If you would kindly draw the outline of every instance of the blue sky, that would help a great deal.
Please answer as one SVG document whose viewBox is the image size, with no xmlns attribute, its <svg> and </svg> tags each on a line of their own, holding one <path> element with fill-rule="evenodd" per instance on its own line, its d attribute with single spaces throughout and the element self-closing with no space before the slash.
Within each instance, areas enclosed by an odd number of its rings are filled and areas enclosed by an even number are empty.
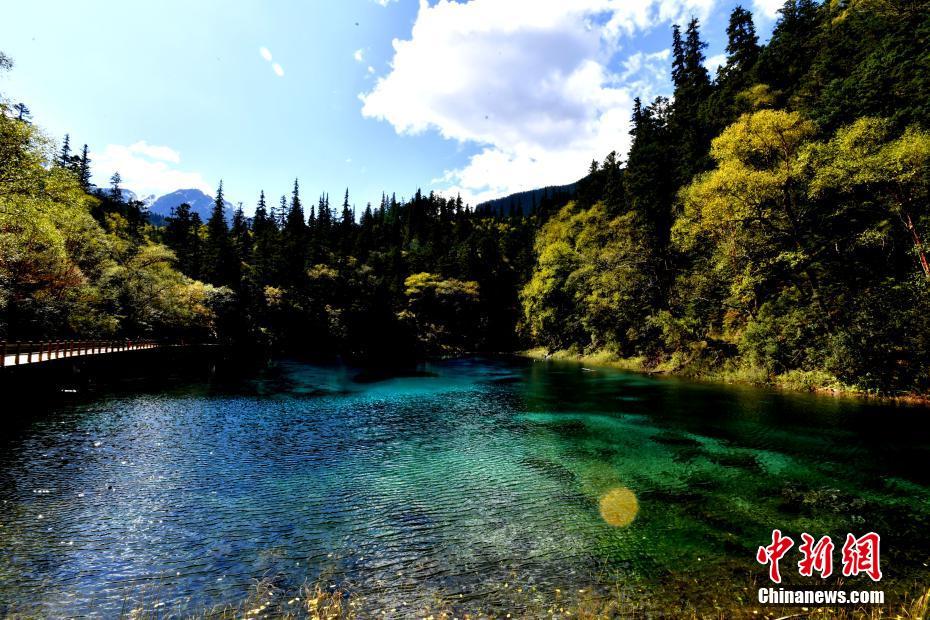
<svg viewBox="0 0 930 620">
<path fill-rule="evenodd" d="M 128 187 L 146 195 L 195 186 L 211 191 L 222 177 L 228 197 L 251 210 L 260 188 L 273 197 L 288 192 L 298 176 L 304 196 L 312 200 L 324 190 L 339 198 L 348 186 L 354 203 L 378 202 L 382 191 L 408 196 L 417 188 L 461 194 L 471 202 L 541 185 L 571 182 L 582 175 L 592 157 L 602 158 L 610 149 L 626 150 L 631 97 L 668 94 L 668 52 L 671 22 L 700 16 L 709 59 L 724 52 L 726 18 L 735 2 L 712 0 L 534 0 L 472 0 L 460 3 L 408 0 L 302 0 L 232 1 L 200 0 L 144 2 L 36 0 L 8 6 L 0 26 L 0 48 L 15 60 L 15 71 L 0 79 L 0 93 L 30 106 L 36 120 L 55 140 L 70 132 L 74 144 L 90 144 L 96 182 L 103 183 L 118 168 Z M 767 38 L 779 3 L 772 0 L 749 0 L 761 37 Z"/>
</svg>

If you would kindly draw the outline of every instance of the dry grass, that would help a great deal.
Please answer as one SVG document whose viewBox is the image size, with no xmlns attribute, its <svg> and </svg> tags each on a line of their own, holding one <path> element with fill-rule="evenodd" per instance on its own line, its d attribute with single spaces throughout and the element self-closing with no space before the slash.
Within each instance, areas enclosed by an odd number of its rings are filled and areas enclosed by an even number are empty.
<svg viewBox="0 0 930 620">
<path fill-rule="evenodd" d="M 501 584 L 496 594 L 508 590 L 509 611 L 497 607 L 484 609 L 476 600 L 465 604 L 439 600 L 427 607 L 410 607 L 372 612 L 359 597 L 347 596 L 341 591 L 319 585 L 306 585 L 290 596 L 267 580 L 256 582 L 248 597 L 236 605 L 213 608 L 198 614 L 187 615 L 163 606 L 133 610 L 120 616 L 129 620 L 157 620 L 181 617 L 208 620 L 306 619 L 313 620 L 353 620 L 372 617 L 413 618 L 428 620 L 462 620 L 536 618 L 592 620 L 613 619 L 633 619 L 730 620 L 753 619 L 782 620 L 795 619 L 818 620 L 914 620 L 930 618 L 930 588 L 915 597 L 904 595 L 901 604 L 883 606 L 785 607 L 755 605 L 755 585 L 744 588 L 745 595 L 712 601 L 699 610 L 682 601 L 682 592 L 670 589 L 667 593 L 669 601 L 651 601 L 641 593 L 625 590 L 618 585 L 613 592 L 599 594 L 589 590 L 540 592 L 534 588 L 516 590 L 508 584 Z M 671 603 L 676 598 L 680 604 Z"/>
</svg>

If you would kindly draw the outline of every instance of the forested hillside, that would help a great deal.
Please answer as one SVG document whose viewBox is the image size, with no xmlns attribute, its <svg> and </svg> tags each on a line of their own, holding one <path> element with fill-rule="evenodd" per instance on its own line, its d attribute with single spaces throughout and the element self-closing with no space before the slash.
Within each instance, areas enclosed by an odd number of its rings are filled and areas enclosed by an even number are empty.
<svg viewBox="0 0 930 620">
<path fill-rule="evenodd" d="M 576 185 L 568 205 L 542 201 L 534 209 L 474 210 L 454 199 L 416 191 L 409 200 L 383 195 L 379 205 L 356 206 L 347 189 L 332 205 L 326 192 L 309 199 L 297 182 L 280 198 L 257 196 L 255 215 L 247 218 L 241 208 L 227 222 L 222 185 L 207 221 L 182 204 L 157 228 L 147 222 L 141 203 L 124 201 L 117 174 L 109 191 L 92 188 L 87 150 L 73 154 L 68 142 L 57 148 L 29 120 L 27 109 L 2 102 L 0 170 L 0 337 L 12 339 L 141 335 L 255 344 L 279 351 L 348 355 L 362 359 L 533 347 L 627 359 L 645 368 L 811 387 L 843 386 L 890 393 L 930 390 L 930 273 L 923 242 L 930 218 L 930 4 L 913 0 L 856 0 L 818 4 L 810 0 L 788 0 L 767 45 L 760 45 L 750 12 L 736 7 L 729 20 L 726 62 L 714 77 L 708 74 L 698 20 L 672 30 L 672 97 L 637 103 L 632 113 L 632 146 L 625 161 L 612 152 Z"/>
<path fill-rule="evenodd" d="M 0 339 L 34 340 L 51 338 L 155 335 L 201 339 L 213 333 L 211 308 L 226 292 L 186 277 L 174 268 L 174 255 L 146 230 L 139 203 L 124 203 L 117 174 L 112 191 L 92 195 L 86 145 L 81 154 L 72 154 L 67 140 L 57 154 L 50 141 L 29 121 L 28 107 L 0 101 Z M 12 62 L 0 53 L 0 71 L 11 68 Z"/>
<path fill-rule="evenodd" d="M 87 147 L 73 154 L 68 137 L 57 147 L 31 122 L 27 106 L 2 101 L 0 111 L 0 339 L 23 340 L 140 336 L 258 346 L 274 351 L 326 356 L 344 354 L 356 359 L 393 359 L 485 349 L 512 350 L 519 344 L 514 329 L 520 315 L 519 289 L 531 266 L 535 217 L 478 216 L 458 199 L 417 192 L 408 201 L 385 196 L 379 205 L 356 209 L 347 190 L 341 202 L 331 207 L 328 194 L 305 206 L 297 180 L 287 195 L 273 201 L 259 195 L 254 217 L 247 218 L 240 207 L 227 222 L 222 183 L 207 221 L 183 203 L 158 228 L 148 223 L 143 203 L 126 199 L 118 172 L 106 190 L 93 187 Z M 3 70 L 13 63 L 3 56 Z"/>
<path fill-rule="evenodd" d="M 633 144 L 624 166 L 611 156 L 601 165 L 593 164 L 588 188 L 543 226 L 536 238 L 536 261 L 531 279 L 522 292 L 525 328 L 532 340 L 551 351 L 604 352 L 619 358 L 633 358 L 644 367 L 822 388 L 841 383 L 861 389 L 887 391 L 926 391 L 930 382 L 930 326 L 927 259 L 923 240 L 930 218 L 930 4 L 907 0 L 855 0 L 817 4 L 810 0 L 788 0 L 768 45 L 760 47 L 750 12 L 736 7 L 728 25 L 727 60 L 713 80 L 707 73 L 697 20 L 672 33 L 674 98 L 636 104 L 632 117 Z"/>
</svg>

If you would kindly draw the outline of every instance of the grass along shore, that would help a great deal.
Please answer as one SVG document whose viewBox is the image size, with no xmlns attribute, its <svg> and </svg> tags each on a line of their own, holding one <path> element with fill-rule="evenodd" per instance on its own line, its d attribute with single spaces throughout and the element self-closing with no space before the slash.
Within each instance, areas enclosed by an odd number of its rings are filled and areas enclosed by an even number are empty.
<svg viewBox="0 0 930 620">
<path fill-rule="evenodd" d="M 540 361 L 563 361 L 652 375 L 674 376 L 693 380 L 729 384 L 738 384 L 773 388 L 790 392 L 804 392 L 839 397 L 875 400 L 914 405 L 930 406 L 930 395 L 913 393 L 895 394 L 882 394 L 844 383 L 828 372 L 820 370 L 794 370 L 776 375 L 769 374 L 764 369 L 738 365 L 737 360 L 730 360 L 718 366 L 673 357 L 669 360 L 652 365 L 646 357 L 621 357 L 609 351 L 582 352 L 575 349 L 547 351 L 543 346 L 518 352 L 518 356 Z"/>
<path fill-rule="evenodd" d="M 364 597 L 340 591 L 324 584 L 305 585 L 296 592 L 279 589 L 268 578 L 255 583 L 250 592 L 238 604 L 214 607 L 191 615 L 167 605 L 148 605 L 125 611 L 119 617 L 126 620 L 157 620 L 170 617 L 184 617 L 203 620 L 266 619 L 353 620 L 372 617 L 391 618 L 416 618 L 426 620 L 469 620 L 531 618 L 598 620 L 610 618 L 642 619 L 660 617 L 687 620 L 775 619 L 800 618 L 811 620 L 877 620 L 882 618 L 925 619 L 930 611 L 930 589 L 903 594 L 884 605 L 845 605 L 814 607 L 770 605 L 759 605 L 755 599 L 757 584 L 748 584 L 741 595 L 713 596 L 712 605 L 692 606 L 681 600 L 664 604 L 632 597 L 618 586 L 613 594 L 598 594 L 591 590 L 541 592 L 535 588 L 510 592 L 513 606 L 509 611 L 498 606 L 487 608 L 478 605 L 437 599 L 433 605 L 377 609 L 367 607 Z"/>
</svg>

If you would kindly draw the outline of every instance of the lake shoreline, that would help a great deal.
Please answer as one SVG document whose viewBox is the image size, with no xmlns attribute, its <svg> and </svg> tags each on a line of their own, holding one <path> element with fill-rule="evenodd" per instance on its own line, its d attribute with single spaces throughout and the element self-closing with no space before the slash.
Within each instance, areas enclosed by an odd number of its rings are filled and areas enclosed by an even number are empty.
<svg viewBox="0 0 930 620">
<path fill-rule="evenodd" d="M 674 369 L 647 366 L 643 357 L 622 358 L 605 351 L 591 354 L 584 354 L 562 349 L 548 353 L 542 346 L 513 353 L 518 357 L 538 361 L 561 361 L 613 369 L 650 376 L 674 377 L 693 381 L 727 385 L 740 385 L 770 389 L 783 393 L 813 394 L 818 396 L 921 407 L 930 407 L 930 395 L 913 393 L 897 395 L 884 395 L 870 392 L 836 382 L 833 386 L 820 386 L 795 382 L 774 380 L 770 377 L 760 381 L 756 375 L 751 379 L 733 372 L 720 371 L 712 372 L 683 372 L 680 368 Z"/>
</svg>

